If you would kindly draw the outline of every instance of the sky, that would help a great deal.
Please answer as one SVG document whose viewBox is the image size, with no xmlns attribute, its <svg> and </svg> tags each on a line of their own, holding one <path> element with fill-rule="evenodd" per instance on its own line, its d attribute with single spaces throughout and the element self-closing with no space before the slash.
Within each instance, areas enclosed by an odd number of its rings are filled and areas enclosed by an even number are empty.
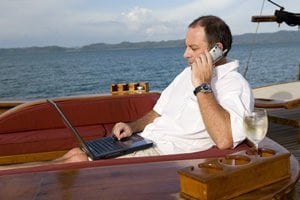
<svg viewBox="0 0 300 200">
<path fill-rule="evenodd" d="M 79 47 L 95 43 L 108 43 L 113 44 L 125 41 L 131 42 L 173 40 L 184 39 L 188 24 L 196 18 L 200 16 L 209 14 L 216 15 L 224 19 L 231 29 L 233 35 L 237 35 L 256 32 L 257 24 L 251 22 L 252 15 L 260 15 L 261 11 L 263 15 L 272 15 L 277 7 L 265 0 L 0 0 L 0 48 L 7 48 L 55 45 L 65 47 Z M 274 32 L 282 30 L 298 30 L 298 27 L 290 27 L 283 23 L 279 28 L 277 23 L 261 23 L 258 28 L 258 32 Z M 300 0 L 272 0 L 284 7 L 286 11 L 300 13 Z"/>
</svg>

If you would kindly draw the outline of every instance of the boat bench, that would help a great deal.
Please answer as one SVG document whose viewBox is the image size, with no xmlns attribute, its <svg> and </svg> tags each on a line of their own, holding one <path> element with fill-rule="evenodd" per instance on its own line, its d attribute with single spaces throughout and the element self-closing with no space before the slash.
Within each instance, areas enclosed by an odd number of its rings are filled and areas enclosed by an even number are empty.
<svg viewBox="0 0 300 200">
<path fill-rule="evenodd" d="M 39 100 L 26 103 L 16 107 L 0 115 L 0 156 L 54 151 L 61 150 L 67 150 L 77 146 L 76 141 L 62 121 L 59 115 L 51 105 L 45 100 Z M 150 111 L 158 98 L 160 93 L 146 93 L 148 94 L 130 95 L 100 96 L 80 97 L 60 99 L 54 99 L 71 123 L 75 126 L 81 135 L 85 140 L 89 140 L 109 135 L 114 124 L 121 121 L 128 122 L 135 120 Z"/>
<path fill-rule="evenodd" d="M 0 115 L 0 164 L 7 164 L 24 162 L 41 161 L 54 159 L 62 155 L 68 150 L 77 146 L 77 142 L 66 127 L 53 107 L 45 100 L 38 100 L 25 103 L 15 107 L 5 112 Z M 118 122 L 130 122 L 135 120 L 144 115 L 151 110 L 159 97 L 161 93 L 155 92 L 141 94 L 123 95 L 92 96 L 60 98 L 53 99 L 58 105 L 70 121 L 77 129 L 85 141 L 110 135 L 112 127 Z M 81 167 L 85 166 L 90 167 L 94 165 L 109 165 L 173 160 L 200 158 L 219 157 L 238 151 L 249 148 L 245 142 L 234 149 L 220 150 L 214 147 L 206 151 L 184 154 L 138 158 L 129 158 L 102 160 L 72 164 L 72 167 L 78 166 Z M 34 167 L 30 169 L 19 169 L 19 172 L 34 170 L 34 171 L 55 169 L 58 168 L 71 167 L 67 164 L 51 165 L 40 167 Z"/>
<path fill-rule="evenodd" d="M 300 142 L 300 89 L 299 91 L 300 84 L 300 80 L 295 81 L 277 84 L 255 88 L 253 89 L 253 93 L 255 97 L 255 107 L 259 108 L 263 108 L 267 109 L 268 116 L 269 122 L 282 125 L 295 127 L 297 132 L 298 138 L 298 142 Z"/>
</svg>

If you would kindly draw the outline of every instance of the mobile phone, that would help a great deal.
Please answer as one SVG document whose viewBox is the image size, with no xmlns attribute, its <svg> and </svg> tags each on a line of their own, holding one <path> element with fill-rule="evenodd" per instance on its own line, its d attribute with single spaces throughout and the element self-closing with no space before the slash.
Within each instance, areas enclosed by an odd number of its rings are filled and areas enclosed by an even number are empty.
<svg viewBox="0 0 300 200">
<path fill-rule="evenodd" d="M 219 48 L 216 44 L 209 52 L 212 58 L 213 64 L 214 64 L 222 58 L 225 52 L 227 52 L 227 49 L 226 49 L 223 51 L 220 47 Z"/>
</svg>

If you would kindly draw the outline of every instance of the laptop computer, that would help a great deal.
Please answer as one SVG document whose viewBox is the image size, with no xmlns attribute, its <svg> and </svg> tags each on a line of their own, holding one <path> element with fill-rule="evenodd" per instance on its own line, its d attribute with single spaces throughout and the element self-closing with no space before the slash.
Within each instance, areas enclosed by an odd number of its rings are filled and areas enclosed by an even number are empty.
<svg viewBox="0 0 300 200">
<path fill-rule="evenodd" d="M 152 141 L 142 137 L 140 135 L 134 134 L 127 138 L 125 138 L 120 141 L 115 138 L 116 137 L 111 136 L 93 140 L 85 142 L 77 130 L 70 122 L 55 102 L 50 99 L 46 100 L 53 106 L 60 116 L 62 120 L 66 126 L 70 130 L 72 134 L 78 142 L 80 148 L 93 160 L 118 157 L 119 156 L 128 154 L 133 152 L 151 147 L 154 143 Z"/>
</svg>

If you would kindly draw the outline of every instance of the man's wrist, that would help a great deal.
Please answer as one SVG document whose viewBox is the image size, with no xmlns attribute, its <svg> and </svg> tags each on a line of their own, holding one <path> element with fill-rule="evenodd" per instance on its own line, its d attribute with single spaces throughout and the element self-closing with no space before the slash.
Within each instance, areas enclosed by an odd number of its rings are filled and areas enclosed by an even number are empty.
<svg viewBox="0 0 300 200">
<path fill-rule="evenodd" d="M 210 84 L 208 83 L 203 83 L 201 84 L 195 88 L 193 92 L 196 97 L 199 92 L 206 94 L 211 93 L 212 93 L 212 89 Z"/>
</svg>

